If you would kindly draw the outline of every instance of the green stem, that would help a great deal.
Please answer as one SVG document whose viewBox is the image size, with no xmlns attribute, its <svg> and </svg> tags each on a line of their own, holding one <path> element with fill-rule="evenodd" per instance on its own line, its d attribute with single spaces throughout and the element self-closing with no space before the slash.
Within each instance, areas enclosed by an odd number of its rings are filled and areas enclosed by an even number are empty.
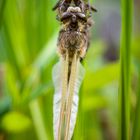
<svg viewBox="0 0 140 140">
<path fill-rule="evenodd" d="M 140 118 L 139 120 L 140 116 L 140 86 L 138 85 L 137 100 L 136 111 L 134 122 L 134 124 L 132 136 L 132 140 L 139 140 L 140 138 Z M 138 83 L 139 85 L 140 81 L 140 74 L 139 77 Z M 140 72 L 140 65 L 139 67 L 139 74 Z"/>
<path fill-rule="evenodd" d="M 129 95 L 130 97 L 129 91 L 130 93 L 130 58 L 131 42 L 132 24 L 132 0 L 122 0 L 122 24 L 121 41 L 121 51 L 120 53 L 121 57 L 120 62 L 121 60 L 121 69 L 120 74 L 121 78 L 120 83 L 119 103 L 120 120 L 119 121 L 119 139 L 122 140 L 129 140 L 130 138 L 129 133 L 130 135 L 130 105 L 129 107 L 130 102 Z"/>
<path fill-rule="evenodd" d="M 32 117 L 36 132 L 39 140 L 48 140 L 47 132 L 46 131 L 43 120 L 43 117 L 40 109 L 38 100 L 35 100 L 31 102 L 29 106 L 30 108 L 30 110 Z"/>
</svg>

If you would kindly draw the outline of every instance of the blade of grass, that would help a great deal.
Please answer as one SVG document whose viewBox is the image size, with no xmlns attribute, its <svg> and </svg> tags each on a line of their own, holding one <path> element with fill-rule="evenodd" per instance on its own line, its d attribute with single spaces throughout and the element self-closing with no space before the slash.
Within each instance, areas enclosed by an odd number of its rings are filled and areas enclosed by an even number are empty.
<svg viewBox="0 0 140 140">
<path fill-rule="evenodd" d="M 12 76 L 15 78 L 12 84 L 11 79 L 10 80 L 10 84 L 12 90 L 16 93 L 24 93 L 19 95 L 21 100 L 16 100 L 22 104 L 22 98 L 27 95 L 27 96 L 34 91 L 34 87 L 39 87 L 41 82 L 37 79 L 40 78 L 41 72 L 42 67 L 47 67 L 46 65 L 51 63 L 54 58 L 55 50 L 56 46 L 56 42 L 57 37 L 50 39 L 53 34 L 56 30 L 55 20 L 52 27 L 52 22 L 49 17 L 52 16 L 51 10 L 51 6 L 48 4 L 48 1 L 42 0 L 44 1 L 34 1 L 30 0 L 20 1 L 16 0 L 12 1 L 6 0 L 6 4 L 4 12 L 4 30 L 2 27 L 4 33 L 3 38 L 5 38 L 4 42 L 4 46 L 6 54 L 7 61 L 11 68 L 13 72 L 14 71 Z M 49 139 L 49 134 L 45 127 L 47 127 L 43 119 L 42 112 L 42 106 L 40 106 L 39 101 L 35 99 L 30 105 L 31 113 L 37 134 L 40 140 L 45 140 Z M 26 78 L 32 69 L 33 69 L 33 73 Z M 46 47 L 43 48 L 45 43 L 49 44 L 44 46 Z M 10 74 L 6 74 L 11 78 Z M 48 6 L 50 11 L 48 13 Z M 41 53 L 38 52 L 42 49 Z M 18 86 L 22 84 L 22 87 Z M 49 2 L 50 3 L 52 6 L 52 2 Z M 49 24 L 47 21 L 48 18 Z M 12 69 L 16 69 L 15 71 Z M 24 71 L 28 71 L 27 73 Z M 49 42 L 50 44 L 46 43 Z M 50 14 L 50 16 L 47 15 Z M 51 40 L 51 42 L 48 41 Z M 39 53 L 39 58 L 38 56 Z"/>
<path fill-rule="evenodd" d="M 136 112 L 134 122 L 133 132 L 132 136 L 132 140 L 139 140 L 140 138 L 140 118 L 139 120 L 140 116 L 140 86 L 138 86 L 137 99 Z M 138 83 L 140 83 L 140 74 L 139 76 Z M 140 72 L 140 64 L 139 66 L 139 74 Z"/>
<path fill-rule="evenodd" d="M 27 98 L 29 93 L 31 92 L 31 90 L 36 86 L 35 82 L 37 78 L 38 80 L 40 69 L 43 69 L 41 68 L 46 67 L 51 63 L 54 58 L 53 56 L 52 58 L 53 54 L 55 56 L 55 51 L 57 39 L 56 34 L 55 34 L 45 46 L 38 55 L 32 65 L 33 71 L 32 69 L 31 73 L 28 78 L 24 87 L 23 94 L 22 96 L 23 100 Z"/>
<path fill-rule="evenodd" d="M 49 138 L 48 137 L 44 123 L 43 118 L 39 104 L 39 101 L 37 100 L 35 100 L 31 102 L 30 105 L 29 105 L 32 117 L 36 132 L 39 140 L 48 140 Z"/>
<path fill-rule="evenodd" d="M 5 0 L 1 0 L 0 3 L 0 20 L 1 18 L 0 23 L 0 30 L 1 28 L 1 27 L 3 19 L 3 14 L 6 1 Z"/>
<path fill-rule="evenodd" d="M 7 36 L 10 42 L 10 46 L 8 47 L 11 47 L 15 55 L 18 66 L 20 69 L 21 71 L 28 63 L 29 55 L 27 50 L 26 43 L 26 38 L 24 30 L 23 20 L 22 16 L 19 11 L 17 7 L 17 1 L 15 0 L 12 1 L 8 0 L 7 1 L 4 14 L 4 27 L 6 31 L 6 38 Z"/>
<path fill-rule="evenodd" d="M 33 71 L 27 80 L 26 84 L 23 91 L 23 97 L 22 95 L 23 101 L 27 98 L 28 99 L 29 94 L 34 88 L 38 83 L 34 83 L 38 81 L 34 79 L 38 79 L 40 70 L 43 67 L 47 67 L 50 62 L 51 64 L 51 60 L 55 58 L 50 57 L 55 54 L 55 50 L 57 39 L 56 35 L 55 34 L 45 46 L 39 54 L 37 58 L 35 60 L 32 66 L 33 67 Z M 35 127 L 35 129 L 37 133 L 39 140 L 45 140 L 50 139 L 46 129 L 45 126 L 45 125 L 41 111 L 41 107 L 39 106 L 39 102 L 38 100 L 34 100 L 29 104 L 31 115 L 33 119 L 33 123 Z"/>
<path fill-rule="evenodd" d="M 132 24 L 132 0 L 122 0 L 122 23 L 121 40 L 121 49 L 120 56 L 121 54 L 120 63 L 121 61 L 120 68 L 121 68 L 120 75 L 121 76 L 120 83 L 119 103 L 119 110 L 120 114 L 119 119 L 119 139 L 122 140 L 129 140 L 130 138 L 130 108 L 129 106 L 130 102 L 129 95 L 130 97 L 129 91 L 130 93 L 130 60 L 131 42 Z"/>
</svg>

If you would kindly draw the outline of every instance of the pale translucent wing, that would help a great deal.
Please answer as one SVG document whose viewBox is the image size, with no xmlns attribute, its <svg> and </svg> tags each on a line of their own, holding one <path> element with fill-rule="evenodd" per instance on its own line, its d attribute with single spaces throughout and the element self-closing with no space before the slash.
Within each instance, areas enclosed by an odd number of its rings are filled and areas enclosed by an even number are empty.
<svg viewBox="0 0 140 140">
<path fill-rule="evenodd" d="M 76 80 L 75 78 L 74 92 L 72 102 L 71 112 L 70 121 L 70 125 L 68 137 L 69 140 L 72 138 L 73 133 L 76 121 L 77 114 L 78 110 L 78 105 L 79 99 L 78 95 L 80 88 L 82 82 L 84 77 L 85 71 L 84 67 L 83 67 L 79 61 L 78 62 L 77 67 Z"/>
<path fill-rule="evenodd" d="M 79 61 L 78 60 L 78 64 L 77 67 L 78 65 L 77 71 L 78 69 L 77 73 L 75 85 L 74 93 L 77 94 L 79 93 L 79 90 L 85 74 L 85 69 Z"/>
<path fill-rule="evenodd" d="M 53 68 L 52 77 L 53 75 L 53 81 L 55 89 L 55 92 L 53 102 L 53 123 L 54 139 L 57 140 L 58 134 L 59 118 L 60 111 L 61 105 L 61 98 L 62 94 L 61 96 L 62 86 L 62 81 L 61 83 L 62 79 L 61 73 L 62 71 L 62 61 L 59 61 Z"/>
<path fill-rule="evenodd" d="M 61 105 L 62 89 L 62 79 L 63 81 L 62 74 L 62 63 L 63 65 L 62 61 L 60 61 L 53 67 L 53 71 L 52 73 L 53 77 L 53 81 L 55 89 L 55 92 L 53 102 L 53 123 L 54 139 L 57 140 L 58 140 L 58 135 L 59 121 Z M 80 62 L 78 62 L 77 69 L 78 69 L 77 72 L 75 84 L 74 91 L 73 99 L 72 103 L 71 116 L 70 120 L 70 124 L 69 139 L 72 137 L 76 121 L 76 118 L 78 110 L 78 102 L 79 98 L 78 95 L 80 88 L 80 86 L 84 77 L 84 75 L 85 71 L 83 66 L 82 66 Z"/>
</svg>

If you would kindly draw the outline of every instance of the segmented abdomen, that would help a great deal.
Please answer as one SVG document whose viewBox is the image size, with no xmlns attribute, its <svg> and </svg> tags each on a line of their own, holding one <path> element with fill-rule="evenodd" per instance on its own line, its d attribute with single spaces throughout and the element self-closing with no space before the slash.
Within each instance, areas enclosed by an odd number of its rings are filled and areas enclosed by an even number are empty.
<svg viewBox="0 0 140 140">
<path fill-rule="evenodd" d="M 79 57 L 83 58 L 86 52 L 88 46 L 87 33 L 85 32 L 69 31 L 67 31 L 61 30 L 59 34 L 58 43 L 58 49 L 59 53 L 63 56 L 64 54 L 64 57 L 67 50 L 68 52 L 70 61 L 72 57 L 73 59 L 73 56 L 76 50 L 79 55 Z"/>
</svg>

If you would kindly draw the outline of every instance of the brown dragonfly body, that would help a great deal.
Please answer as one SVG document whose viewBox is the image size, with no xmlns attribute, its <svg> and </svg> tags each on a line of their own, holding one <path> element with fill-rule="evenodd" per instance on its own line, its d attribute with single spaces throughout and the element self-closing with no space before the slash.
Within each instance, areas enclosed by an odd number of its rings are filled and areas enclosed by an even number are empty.
<svg viewBox="0 0 140 140">
<path fill-rule="evenodd" d="M 58 120 L 58 124 L 54 130 L 55 131 L 57 131 L 55 135 L 55 139 L 58 140 L 67 140 L 71 139 L 72 132 L 74 128 L 76 117 L 77 109 L 73 112 L 73 105 L 75 93 L 77 93 L 80 87 L 80 84 L 82 80 L 83 74 L 80 78 L 80 67 L 81 67 L 79 63 L 85 56 L 89 46 L 89 30 L 92 25 L 91 12 L 91 10 L 96 11 L 96 9 L 88 4 L 89 3 L 86 3 L 81 0 L 60 0 L 53 9 L 58 11 L 57 19 L 61 22 L 62 27 L 59 33 L 58 42 L 57 44 L 58 48 L 58 52 L 60 56 L 63 61 L 62 61 L 61 65 L 63 65 L 62 72 L 61 70 L 62 76 L 61 92 L 61 96 L 60 98 L 61 102 Z M 75 119 L 72 123 L 72 118 L 74 118 Z M 57 68 L 54 69 L 58 69 L 58 66 Z"/>
<path fill-rule="evenodd" d="M 58 8 L 58 17 L 62 24 L 62 28 L 59 33 L 58 44 L 57 43 L 58 47 L 59 55 L 60 53 L 64 58 L 67 50 L 71 61 L 74 55 L 75 51 L 77 51 L 78 57 L 82 58 L 84 57 L 89 46 L 89 29 L 92 25 L 92 19 L 90 15 L 89 16 L 90 10 L 96 11 L 96 9 L 80 0 L 74 0 L 73 5 L 73 6 L 70 5 L 72 1 L 73 0 L 63 0 L 65 1 L 60 1 L 59 4 L 56 5 L 54 9 Z"/>
</svg>

